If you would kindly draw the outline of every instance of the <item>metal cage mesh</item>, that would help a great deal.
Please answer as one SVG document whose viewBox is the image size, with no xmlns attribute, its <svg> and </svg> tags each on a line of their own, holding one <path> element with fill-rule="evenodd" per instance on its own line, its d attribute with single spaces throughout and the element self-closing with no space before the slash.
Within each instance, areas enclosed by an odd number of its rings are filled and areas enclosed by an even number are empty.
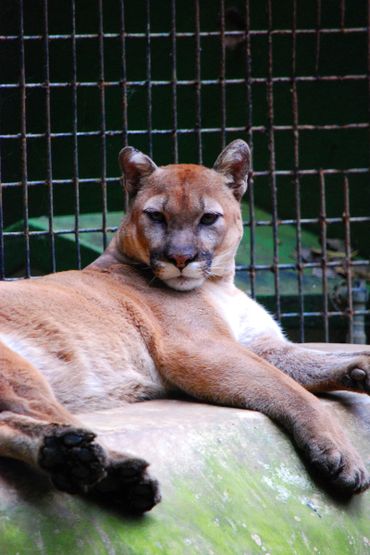
<svg viewBox="0 0 370 555">
<path fill-rule="evenodd" d="M 254 176 L 244 213 L 248 237 L 237 267 L 239 280 L 255 296 L 262 299 L 284 323 L 294 322 L 296 339 L 304 340 L 310 327 L 318 332 L 311 337 L 328 341 L 338 320 L 347 322 L 347 339 L 353 342 L 357 324 L 370 315 L 366 303 L 366 283 L 369 279 L 370 231 L 369 203 L 370 11 L 366 1 L 292 0 L 283 4 L 274 0 L 258 1 L 167 0 L 163 2 L 104 0 L 3 0 L 0 27 L 0 53 L 3 78 L 0 87 L 0 279 L 16 279 L 59 269 L 64 247 L 58 239 L 72 237 L 73 253 L 62 268 L 83 266 L 82 245 L 85 237 L 99 236 L 103 249 L 116 227 L 108 215 L 123 208 L 116 156 L 123 144 L 131 144 L 154 156 L 157 163 L 188 162 L 211 164 L 224 144 L 240 136 L 248 141 L 254 153 Z M 292 234 L 290 255 L 281 257 L 286 228 Z M 41 245 L 47 245 L 47 268 L 34 260 Z M 98 226 L 81 217 L 91 212 L 100 214 Z M 307 247 L 307 231 L 318 239 L 316 249 Z M 10 261 L 21 254 L 22 268 L 13 268 Z M 259 283 L 266 275 L 270 279 L 259 291 Z M 341 240 L 335 254 L 331 245 Z M 312 290 L 316 290 L 316 301 L 311 303 Z M 266 250 L 266 236 L 271 248 Z"/>
</svg>

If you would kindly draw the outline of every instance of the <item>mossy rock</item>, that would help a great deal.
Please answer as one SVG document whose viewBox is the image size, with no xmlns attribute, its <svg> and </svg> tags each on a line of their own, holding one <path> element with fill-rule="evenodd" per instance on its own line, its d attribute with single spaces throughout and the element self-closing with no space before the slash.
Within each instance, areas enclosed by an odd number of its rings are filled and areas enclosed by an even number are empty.
<svg viewBox="0 0 370 555">
<path fill-rule="evenodd" d="M 20 463 L 3 459 L 0 464 L 0 553 L 8 555 L 63 555 L 67 554 L 168 555 L 330 554 L 349 555 L 370 553 L 370 491 L 346 500 L 336 496 L 312 477 L 284 432 L 263 415 L 250 411 L 183 401 L 152 401 L 82 416 L 85 423 L 98 431 L 112 448 L 137 454 L 151 461 L 151 471 L 161 482 L 163 501 L 149 513 L 140 518 L 132 519 L 82 498 L 57 492 L 50 487 L 46 478 Z M 370 459 L 370 400 L 365 396 L 342 393 L 322 401 L 330 406 L 368 463 Z"/>
</svg>

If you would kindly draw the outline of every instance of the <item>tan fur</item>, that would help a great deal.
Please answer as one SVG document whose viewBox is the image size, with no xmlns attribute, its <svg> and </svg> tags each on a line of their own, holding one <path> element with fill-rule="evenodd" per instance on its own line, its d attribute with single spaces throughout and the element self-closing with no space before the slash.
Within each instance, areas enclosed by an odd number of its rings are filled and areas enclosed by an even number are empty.
<svg viewBox="0 0 370 555">
<path fill-rule="evenodd" d="M 173 165 L 159 168 L 145 155 L 128 147 L 121 152 L 120 159 L 131 201 L 130 210 L 105 253 L 93 264 L 81 271 L 64 272 L 39 279 L 0 284 L 0 454 L 43 466 L 61 489 L 96 492 L 118 457 L 101 449 L 86 432 L 84 445 L 94 446 L 93 454 L 97 461 L 91 477 L 80 484 L 74 474 L 72 456 L 67 449 L 68 433 L 82 434 L 74 413 L 119 406 L 123 403 L 170 396 L 181 391 L 206 401 L 258 410 L 265 413 L 285 427 L 307 458 L 335 484 L 352 492 L 364 490 L 369 484 L 367 472 L 358 455 L 332 418 L 309 391 L 340 389 L 369 392 L 370 355 L 334 355 L 305 350 L 288 342 L 277 325 L 264 309 L 233 286 L 235 253 L 242 234 L 239 200 L 245 190 L 250 169 L 249 148 L 241 141 L 234 141 L 217 160 L 214 170 L 194 165 Z M 58 457 L 52 453 L 50 463 L 48 446 L 56 437 L 71 469 L 67 477 L 55 461 Z M 151 488 L 151 497 L 142 510 L 147 510 L 158 501 L 156 484 L 147 477 L 143 460 L 136 479 Z M 137 460 L 123 455 L 120 464 L 137 467 Z"/>
</svg>

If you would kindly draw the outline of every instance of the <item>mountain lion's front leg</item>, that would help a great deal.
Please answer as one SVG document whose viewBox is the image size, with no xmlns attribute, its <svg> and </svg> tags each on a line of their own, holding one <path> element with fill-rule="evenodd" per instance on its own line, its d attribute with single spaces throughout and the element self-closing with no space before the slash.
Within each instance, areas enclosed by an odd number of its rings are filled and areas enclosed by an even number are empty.
<svg viewBox="0 0 370 555">
<path fill-rule="evenodd" d="M 148 463 L 144 460 L 122 453 L 116 453 L 104 448 L 94 433 L 87 429 L 57 401 L 48 383 L 35 367 L 0 341 L 0 456 L 13 458 L 24 462 L 44 471 L 56 488 L 69 493 L 83 493 L 118 506 L 128 511 L 140 513 L 151 509 L 160 499 L 157 482 L 151 478 L 147 472 Z"/>
<path fill-rule="evenodd" d="M 200 340 L 184 340 L 180 343 L 167 341 L 165 352 L 158 353 L 157 367 L 167 380 L 194 397 L 216 403 L 260 411 L 279 423 L 289 432 L 307 459 L 335 485 L 351 492 L 358 492 L 367 488 L 370 483 L 369 476 L 360 457 L 329 413 L 315 396 L 307 391 L 295 381 L 270 364 L 231 339 L 220 337 L 212 338 L 204 337 Z"/>
<path fill-rule="evenodd" d="M 246 345 L 249 349 L 287 374 L 307 389 L 313 392 L 320 392 L 338 390 L 347 390 L 370 394 L 370 350 L 358 352 L 327 352 L 306 348 L 283 339 L 267 336 L 261 336 L 256 338 L 250 343 Z"/>
</svg>

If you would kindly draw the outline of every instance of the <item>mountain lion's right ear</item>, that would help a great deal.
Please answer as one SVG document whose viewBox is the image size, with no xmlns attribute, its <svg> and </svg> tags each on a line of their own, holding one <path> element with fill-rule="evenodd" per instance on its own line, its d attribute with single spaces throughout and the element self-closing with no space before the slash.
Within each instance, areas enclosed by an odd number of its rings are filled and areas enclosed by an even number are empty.
<svg viewBox="0 0 370 555">
<path fill-rule="evenodd" d="M 130 146 L 126 146 L 119 152 L 119 163 L 123 174 L 125 178 L 125 187 L 130 196 L 135 195 L 139 188 L 141 179 L 148 176 L 156 170 L 157 168 L 156 164 L 150 159 L 151 158 L 140 151 Z"/>
</svg>

